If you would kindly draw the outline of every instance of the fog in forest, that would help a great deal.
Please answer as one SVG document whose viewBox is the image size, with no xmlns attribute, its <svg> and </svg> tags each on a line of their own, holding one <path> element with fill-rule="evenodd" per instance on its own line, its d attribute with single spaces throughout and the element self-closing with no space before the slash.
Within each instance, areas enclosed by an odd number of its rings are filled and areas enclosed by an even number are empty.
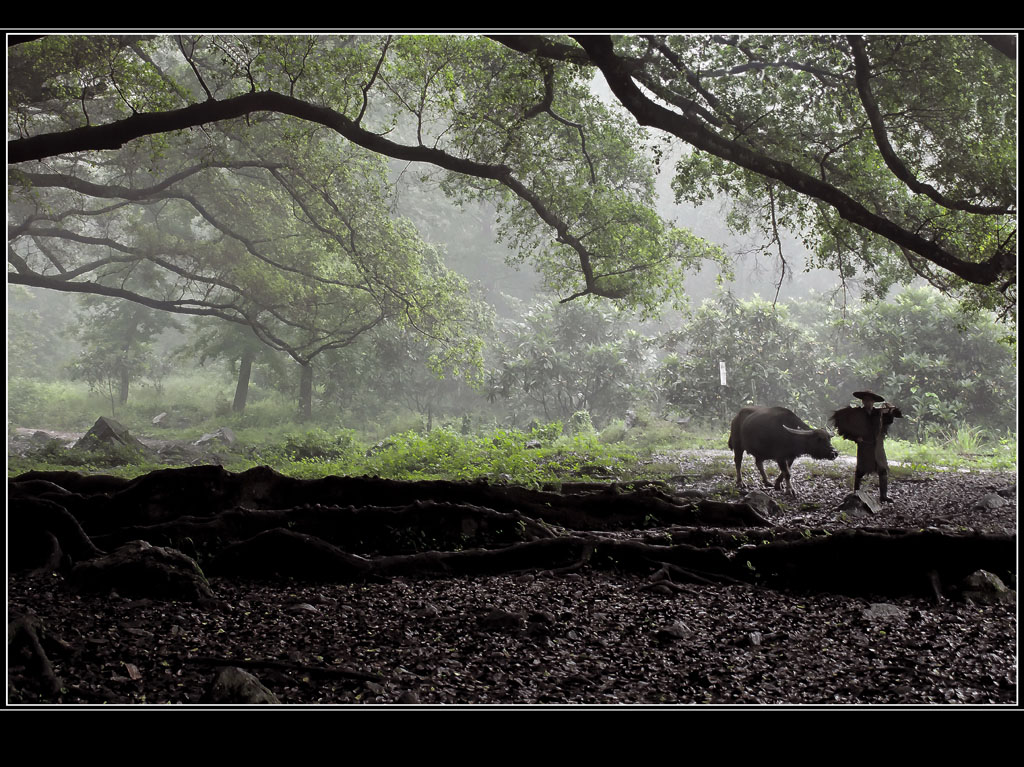
<svg viewBox="0 0 1024 767">
<path fill-rule="evenodd" d="M 737 201 L 723 195 L 699 206 L 676 200 L 671 178 L 685 145 L 650 132 L 645 153 L 656 168 L 656 211 L 668 225 L 688 230 L 718 248 L 724 263 L 708 262 L 685 277 L 686 306 L 665 305 L 642 316 L 611 297 L 585 296 L 562 302 L 566 295 L 546 291 L 535 263 L 520 261 L 513 234 L 502 237 L 500 215 L 490 201 L 454 201 L 438 168 L 391 159 L 382 199 L 396 220 L 405 219 L 452 273 L 466 280 L 467 303 L 457 332 L 477 346 L 475 366 L 464 347 L 459 358 L 424 341 L 412 328 L 384 323 L 329 347 L 306 367 L 242 329 L 216 319 L 163 313 L 129 301 L 8 285 L 8 428 L 84 430 L 101 414 L 125 420 L 136 430 L 210 430 L 219 424 L 268 429 L 354 429 L 372 441 L 397 432 L 450 428 L 463 435 L 493 428 L 529 429 L 544 424 L 585 420 L 597 430 L 624 431 L 637 422 L 722 429 L 736 408 L 749 403 L 796 406 L 804 417 L 820 424 L 832 409 L 849 403 L 853 390 L 874 387 L 918 416 L 899 426 L 900 437 L 935 436 L 964 424 L 1006 436 L 1014 420 L 1015 345 L 1000 342 L 1010 333 L 983 312 L 973 326 L 954 331 L 956 305 L 919 279 L 886 289 L 882 298 L 855 273 L 842 280 L 833 269 L 814 268 L 800 232 L 781 229 L 775 242 L 762 231 L 736 232 L 727 219 Z M 913 314 L 915 326 L 928 333 L 910 353 L 893 326 L 894 314 Z M 193 215 L 159 222 L 162 232 L 210 229 Z M 600 99 L 618 106 L 598 77 L 594 77 Z M 968 390 L 981 374 L 991 383 L 986 392 Z M 246 220 L 225 218 L 226 227 L 246 228 Z"/>
</svg>

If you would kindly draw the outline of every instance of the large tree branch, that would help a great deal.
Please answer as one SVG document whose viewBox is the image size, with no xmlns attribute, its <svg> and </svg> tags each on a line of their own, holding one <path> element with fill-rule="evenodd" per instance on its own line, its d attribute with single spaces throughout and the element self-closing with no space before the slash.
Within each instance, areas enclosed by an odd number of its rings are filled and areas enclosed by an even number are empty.
<svg viewBox="0 0 1024 767">
<path fill-rule="evenodd" d="M 589 67 L 594 65 L 588 56 L 576 47 L 562 43 L 551 41 L 541 36 L 531 35 L 488 35 L 487 37 L 513 50 L 522 53 L 536 54 L 544 58 L 558 60 Z"/>
<path fill-rule="evenodd" d="M 936 243 L 907 230 L 890 220 L 871 211 L 839 189 L 804 172 L 787 163 L 753 151 L 738 142 L 727 139 L 713 132 L 703 123 L 690 116 L 673 112 L 647 98 L 632 80 L 629 68 L 614 52 L 611 37 L 594 35 L 575 38 L 602 71 L 613 93 L 640 124 L 660 129 L 681 138 L 697 148 L 746 169 L 779 181 L 797 192 L 830 205 L 843 218 L 918 254 L 970 283 L 988 286 L 997 282 L 1016 269 L 1016 260 L 1014 252 L 998 251 L 984 262 L 974 262 L 963 260 Z"/>
<path fill-rule="evenodd" d="M 1012 60 L 1016 60 L 1017 48 L 1017 39 L 1015 35 L 984 35 L 979 35 L 979 37 L 1005 56 Z"/>
<path fill-rule="evenodd" d="M 155 113 L 141 113 L 106 125 L 88 126 L 66 131 L 8 141 L 8 163 L 21 163 L 78 151 L 115 150 L 140 137 L 192 128 L 209 123 L 239 118 L 255 112 L 276 112 L 326 126 L 356 144 L 376 153 L 402 160 L 428 163 L 456 173 L 496 181 L 509 189 L 532 208 L 541 219 L 555 230 L 557 240 L 573 249 L 577 255 L 586 286 L 586 293 L 615 298 L 622 297 L 620 290 L 603 288 L 595 278 L 592 263 L 593 254 L 570 231 L 570 226 L 513 174 L 509 166 L 489 164 L 455 156 L 434 147 L 403 145 L 366 130 L 339 112 L 272 91 L 249 93 L 223 100 L 210 100 L 177 110 Z"/>
<path fill-rule="evenodd" d="M 962 200 L 950 200 L 931 185 L 918 180 L 897 154 L 890 142 L 881 112 L 870 88 L 871 68 L 863 38 L 857 35 L 849 35 L 847 39 L 851 46 L 855 67 L 855 80 L 862 104 L 868 117 L 877 147 L 887 166 L 893 174 L 917 194 L 923 194 L 945 208 L 983 215 L 1007 215 L 1013 211 L 1005 206 L 987 206 L 979 205 Z"/>
<path fill-rule="evenodd" d="M 250 254 L 273 268 L 325 284 L 370 292 L 367 286 L 321 277 L 313 272 L 290 266 L 268 256 L 258 247 L 255 241 L 227 225 L 225 221 L 216 216 L 192 194 L 171 190 L 175 184 L 208 168 L 240 169 L 253 168 L 267 170 L 301 206 L 302 201 L 295 197 L 295 192 L 285 184 L 277 170 L 281 165 L 264 161 L 240 161 L 236 162 L 209 162 L 187 168 L 156 184 L 149 187 L 134 189 L 118 185 L 102 185 L 90 182 L 65 174 L 50 174 L 24 173 L 20 175 L 35 187 L 61 187 L 99 198 L 120 198 L 138 202 L 143 201 L 179 199 L 185 201 L 212 226 L 243 245 Z M 21 234 L 26 225 L 8 235 L 12 238 Z M 333 233 L 321 229 L 325 235 L 333 237 Z"/>
<path fill-rule="evenodd" d="M 19 175 L 29 182 L 33 187 L 64 188 L 98 198 L 118 198 L 135 201 L 147 200 L 159 196 L 163 192 L 177 183 L 207 169 L 213 168 L 228 169 L 253 168 L 265 168 L 271 170 L 280 165 L 258 161 L 220 162 L 210 161 L 186 168 L 149 187 L 132 188 L 114 184 L 104 185 L 93 183 L 68 174 L 46 174 L 23 172 Z"/>
<path fill-rule="evenodd" d="M 190 300 L 166 300 L 158 299 L 121 288 L 113 287 L 90 281 L 68 281 L 60 277 L 39 274 L 27 268 L 12 272 L 8 271 L 8 283 L 64 292 L 90 294 L 129 300 L 162 311 L 200 316 L 214 316 L 237 324 L 251 325 L 251 323 L 239 315 L 236 307 L 229 305 L 211 305 L 205 302 Z M 9 251 L 9 258 L 17 267 L 18 261 L 25 262 L 18 257 L 13 259 Z"/>
<path fill-rule="evenodd" d="M 26 268 L 8 273 L 8 283 L 71 293 L 98 295 L 130 301 L 158 310 L 187 315 L 214 317 L 250 328 L 265 345 L 284 352 L 301 364 L 305 364 L 314 357 L 327 349 L 343 347 L 353 342 L 361 333 L 382 321 L 379 315 L 342 337 L 335 336 L 329 343 L 319 343 L 319 339 L 314 339 L 310 344 L 296 345 L 281 339 L 256 317 L 254 311 L 232 304 L 218 304 L 194 299 L 172 300 L 159 299 L 130 290 L 88 281 L 66 281 L 58 277 L 41 275 Z M 9 260 L 16 265 L 25 263 L 19 257 L 12 257 L 9 252 Z"/>
<path fill-rule="evenodd" d="M 202 285 L 207 292 L 212 288 L 219 288 L 227 291 L 243 303 L 251 307 L 244 321 L 270 340 L 269 345 L 287 352 L 303 350 L 313 344 L 320 344 L 323 337 L 342 338 L 341 345 L 346 345 L 365 329 L 361 326 L 355 331 L 345 328 L 322 329 L 317 323 L 286 316 L 280 308 L 267 302 L 254 300 L 246 289 L 217 275 L 202 274 L 154 254 L 144 249 L 130 246 L 109 238 L 95 237 L 61 229 L 36 229 L 27 233 L 33 237 L 55 238 L 95 247 L 101 247 L 122 252 L 125 256 L 109 256 L 61 273 L 59 277 L 39 274 L 30 268 L 25 260 L 9 247 L 9 260 L 23 277 L 47 279 L 52 286 L 58 281 L 70 287 L 62 288 L 68 292 L 97 292 L 89 286 L 99 283 L 75 280 L 110 264 L 131 264 L 147 261 L 185 281 L 182 293 Z M 308 335 L 309 339 L 303 344 L 289 343 L 270 331 L 266 323 L 255 319 L 259 313 L 265 313 L 284 326 Z M 192 314 L 196 312 L 169 307 L 194 305 L 239 311 L 237 301 L 214 304 L 194 296 L 171 303 L 165 299 L 151 299 L 163 302 L 165 310 Z M 9 278 L 13 280 L 14 273 L 8 272 Z"/>
</svg>

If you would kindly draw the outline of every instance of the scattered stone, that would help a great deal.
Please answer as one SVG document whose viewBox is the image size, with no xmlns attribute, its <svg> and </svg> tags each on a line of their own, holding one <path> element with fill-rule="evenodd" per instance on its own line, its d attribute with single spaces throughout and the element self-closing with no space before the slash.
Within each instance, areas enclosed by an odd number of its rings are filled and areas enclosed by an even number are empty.
<svg viewBox="0 0 1024 767">
<path fill-rule="evenodd" d="M 742 501 L 750 506 L 758 513 L 765 517 L 781 514 L 781 508 L 777 502 L 764 492 L 754 490 L 743 496 Z"/>
<path fill-rule="evenodd" d="M 527 633 L 536 637 L 547 637 L 550 633 L 556 621 L 555 617 L 550 611 L 533 611 L 526 617 L 527 625 Z"/>
<path fill-rule="evenodd" d="M 996 490 L 997 494 L 1004 498 L 1011 499 L 1015 499 L 1017 491 L 1016 490 L 1016 485 L 1014 484 Z"/>
<path fill-rule="evenodd" d="M 975 508 L 990 509 L 995 509 L 1003 507 L 1009 503 L 1004 497 L 997 493 L 988 493 L 980 498 L 975 504 Z"/>
<path fill-rule="evenodd" d="M 965 578 L 959 585 L 959 592 L 962 599 L 977 604 L 1013 604 L 1016 600 L 1016 593 L 1005 585 L 999 577 L 985 570 L 978 570 Z"/>
<path fill-rule="evenodd" d="M 168 414 L 166 412 L 162 412 L 156 416 L 152 420 L 152 424 L 157 425 L 161 425 Z"/>
<path fill-rule="evenodd" d="M 412 615 L 419 618 L 431 619 L 436 618 L 439 614 L 437 607 L 430 603 L 424 603 L 423 607 L 414 611 Z"/>
<path fill-rule="evenodd" d="M 313 614 L 321 612 L 320 610 L 314 606 L 308 603 L 297 603 L 287 608 L 287 612 L 291 614 L 297 615 L 313 613 Z"/>
<path fill-rule="evenodd" d="M 402 692 L 396 699 L 396 703 L 403 704 L 419 704 L 419 696 L 413 691 L 406 690 Z"/>
<path fill-rule="evenodd" d="M 532 611 L 526 618 L 527 622 L 543 624 L 549 626 L 553 626 L 556 621 L 554 614 L 545 610 L 541 610 L 537 611 Z"/>
<path fill-rule="evenodd" d="M 203 698 L 203 703 L 238 704 L 278 704 L 281 702 L 274 693 L 261 683 L 258 678 L 242 669 L 235 667 L 228 667 L 221 671 L 208 689 Z"/>
<path fill-rule="evenodd" d="M 480 628 L 486 631 L 515 631 L 524 628 L 525 624 L 524 618 L 521 614 L 509 612 L 498 608 L 490 608 L 479 620 Z"/>
<path fill-rule="evenodd" d="M 840 513 L 845 513 L 850 517 L 855 519 L 877 514 L 881 508 L 878 501 L 872 496 L 863 490 L 859 490 L 847 495 L 836 510 Z"/>
<path fill-rule="evenodd" d="M 192 444 L 198 446 L 206 445 L 215 441 L 221 442 L 228 445 L 232 445 L 237 441 L 237 437 L 229 427 L 222 427 L 214 432 L 205 434 Z"/>
<path fill-rule="evenodd" d="M 683 622 L 677 621 L 670 626 L 658 629 L 655 633 L 655 638 L 660 641 L 667 642 L 675 641 L 687 638 L 693 632 Z"/>
<path fill-rule="evenodd" d="M 899 606 L 887 603 L 872 603 L 866 608 L 862 610 L 862 617 L 871 622 L 882 620 L 888 620 L 906 617 L 906 611 Z"/>
<path fill-rule="evenodd" d="M 591 688 L 595 686 L 593 681 L 579 674 L 571 674 L 563 679 L 558 684 L 559 687 L 564 688 Z"/>
</svg>

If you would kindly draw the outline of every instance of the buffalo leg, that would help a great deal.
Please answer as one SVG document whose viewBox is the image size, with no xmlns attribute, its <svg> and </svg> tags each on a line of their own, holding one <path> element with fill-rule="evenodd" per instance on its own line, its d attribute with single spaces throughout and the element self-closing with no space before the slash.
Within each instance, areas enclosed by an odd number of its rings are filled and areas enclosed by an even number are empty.
<svg viewBox="0 0 1024 767">
<path fill-rule="evenodd" d="M 791 461 L 781 460 L 777 462 L 780 469 L 780 474 L 776 481 L 774 486 L 776 490 L 781 489 L 783 481 L 785 481 L 786 487 L 786 492 L 791 495 L 795 495 L 792 484 L 790 466 L 791 468 Z"/>
<path fill-rule="evenodd" d="M 888 476 L 887 472 L 879 472 L 879 487 L 880 501 L 885 502 L 891 502 L 891 500 L 888 496 L 887 492 L 888 482 Z"/>
<path fill-rule="evenodd" d="M 765 487 L 772 487 L 772 485 L 768 479 L 763 465 L 764 459 L 759 458 L 755 458 L 755 464 L 762 478 Z"/>
<path fill-rule="evenodd" d="M 736 469 L 737 487 L 742 488 L 743 484 L 741 472 L 741 466 L 743 458 L 743 450 L 734 451 L 734 458 Z"/>
</svg>

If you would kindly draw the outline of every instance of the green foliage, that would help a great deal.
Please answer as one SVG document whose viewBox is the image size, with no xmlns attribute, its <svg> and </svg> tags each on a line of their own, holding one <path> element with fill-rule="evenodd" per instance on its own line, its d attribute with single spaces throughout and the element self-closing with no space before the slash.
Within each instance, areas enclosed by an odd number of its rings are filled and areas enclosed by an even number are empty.
<svg viewBox="0 0 1024 767">
<path fill-rule="evenodd" d="M 82 310 L 77 314 L 78 325 L 74 333 L 82 345 L 82 351 L 68 365 L 72 380 L 85 380 L 92 390 L 103 395 L 109 402 L 112 416 L 116 415 L 116 406 L 128 404 L 129 385 L 146 375 L 155 380 L 161 389 L 167 373 L 166 365 L 153 353 L 153 339 L 165 329 L 179 327 L 170 314 L 153 310 L 138 304 L 124 304 L 106 299 L 87 296 L 81 298 Z M 147 269 L 141 268 L 132 275 L 131 282 L 146 282 L 154 279 Z"/>
<path fill-rule="evenodd" d="M 907 288 L 886 301 L 872 300 L 855 303 L 842 309 L 818 297 L 802 304 L 771 304 L 757 298 L 744 302 L 726 294 L 704 303 L 681 329 L 665 337 L 676 349 L 663 360 L 659 374 L 670 405 L 700 421 L 724 426 L 743 405 L 780 405 L 792 409 L 812 425 L 823 426 L 830 412 L 848 403 L 853 391 L 869 388 L 900 407 L 905 417 L 894 422 L 891 434 L 926 439 L 967 426 L 1000 433 L 1015 417 L 1016 364 L 1013 347 L 1002 342 L 1004 331 L 987 312 L 964 315 L 960 305 L 929 287 Z M 727 363 L 728 387 L 720 386 L 719 361 Z"/>
<path fill-rule="evenodd" d="M 163 468 L 146 453 L 129 446 L 98 443 L 89 447 L 65 447 L 61 441 L 53 439 L 40 446 L 27 451 L 23 457 L 8 461 L 13 465 L 24 466 L 67 469 L 87 473 L 96 469 L 105 470 L 115 467 L 130 466 L 142 472 Z"/>
<path fill-rule="evenodd" d="M 291 435 L 285 441 L 283 451 L 291 460 L 298 461 L 309 459 L 317 459 L 335 461 L 353 461 L 358 456 L 365 452 L 365 447 L 359 441 L 355 432 L 351 430 L 343 430 L 330 433 L 318 427 L 304 433 Z"/>
<path fill-rule="evenodd" d="M 574 412 L 569 420 L 568 428 L 570 434 L 577 437 L 592 438 L 596 433 L 589 412 L 585 410 Z"/>
<path fill-rule="evenodd" d="M 615 444 L 623 441 L 627 434 L 627 428 L 623 419 L 615 419 L 608 423 L 600 433 L 599 438 L 602 443 L 609 444 Z"/>
<path fill-rule="evenodd" d="M 839 366 L 825 345 L 790 317 L 790 308 L 784 304 L 773 304 L 756 296 L 748 301 L 739 300 L 729 294 L 721 294 L 718 299 L 705 301 L 684 326 L 666 338 L 677 349 L 662 361 L 659 377 L 668 403 L 697 422 L 727 423 L 739 409 L 747 405 L 777 405 L 789 408 L 805 419 L 821 421 L 813 425 L 822 426 L 833 402 Z M 726 365 L 727 385 L 721 386 L 720 363 Z"/>
<path fill-rule="evenodd" d="M 486 391 L 489 402 L 506 401 L 517 419 L 569 420 L 584 410 L 598 425 L 621 415 L 639 400 L 646 397 L 651 383 L 647 375 L 654 362 L 652 339 L 631 328 L 627 317 L 604 305 L 574 302 L 554 306 L 537 303 L 524 312 L 521 320 L 509 320 L 502 325 L 500 340 L 494 351 L 498 364 L 487 373 Z"/>
<path fill-rule="evenodd" d="M 88 393 L 83 385 L 70 384 L 65 381 L 39 381 L 20 378 L 10 378 L 7 382 L 8 423 L 29 428 L 39 428 L 49 425 L 72 430 L 87 430 L 104 411 L 109 404 Z"/>
<path fill-rule="evenodd" d="M 526 431 L 511 429 L 498 429 L 476 436 L 462 435 L 449 428 L 438 428 L 428 433 L 408 432 L 393 434 L 373 447 L 362 451 L 363 445 L 354 441 L 344 455 L 334 458 L 302 457 L 294 451 L 267 446 L 259 450 L 261 458 L 276 457 L 278 469 L 292 475 L 308 477 L 330 474 L 367 474 L 400 479 L 422 479 L 439 478 L 459 480 L 487 479 L 493 482 L 538 486 L 543 483 L 569 478 L 589 477 L 603 478 L 624 470 L 635 461 L 635 455 L 628 450 L 603 447 L 592 438 L 561 435 L 562 425 L 554 422 Z M 317 451 L 322 452 L 324 443 L 333 440 L 327 433 L 316 432 L 305 437 L 291 436 L 287 445 L 314 445 Z"/>
<path fill-rule="evenodd" d="M 943 433 L 943 437 L 947 445 L 952 449 L 961 454 L 969 454 L 976 453 L 982 446 L 985 441 L 984 433 L 980 427 L 962 426 L 954 430 L 952 429 Z"/>
<path fill-rule="evenodd" d="M 814 257 L 812 265 L 831 269 L 847 278 L 863 278 L 872 294 L 880 297 L 891 287 L 922 275 L 947 292 L 979 307 L 1001 310 L 1012 323 L 1016 213 L 1016 71 L 1013 59 L 1000 54 L 975 34 L 939 35 L 874 34 L 860 40 L 864 57 L 859 64 L 850 38 L 844 35 L 757 35 L 667 37 L 672 66 L 659 69 L 653 62 L 641 82 L 679 104 L 696 102 L 713 114 L 704 125 L 717 134 L 719 151 L 695 151 L 682 157 L 673 185 L 679 198 L 699 203 L 724 193 L 731 199 L 730 224 L 739 231 L 758 230 L 770 248 L 780 230 L 798 231 Z M 1004 277 L 972 285 L 889 240 L 899 229 L 945 249 L 947 264 L 955 259 L 971 265 L 1007 254 Z M 841 201 L 808 195 L 796 172 L 880 213 L 890 227 L 885 236 L 850 222 L 852 205 L 840 212 Z M 771 161 L 782 182 L 753 171 L 740 159 L 741 149 Z M 858 82 L 860 65 L 879 119 L 873 126 Z M 622 48 L 639 54 L 648 42 L 627 37 Z M 884 156 L 882 145 L 888 143 L 896 160 Z M 929 193 L 913 184 L 927 183 Z"/>
<path fill-rule="evenodd" d="M 913 425 L 911 430 L 918 439 L 967 426 L 999 431 L 1014 420 L 1016 396 L 1016 372 L 1015 349 L 1001 342 L 1005 332 L 988 313 L 978 312 L 965 316 L 955 303 L 931 288 L 907 288 L 886 302 L 866 302 L 850 317 L 848 349 L 857 360 L 857 372 L 864 387 L 883 393 L 890 402 L 897 403 Z"/>
<path fill-rule="evenodd" d="M 944 440 L 966 448 L 1015 421 L 1015 348 L 985 308 L 1013 306 L 1015 279 L 1002 287 L 972 287 L 843 217 L 835 208 L 719 154 L 687 153 L 677 166 L 676 194 L 698 203 L 721 191 L 731 195 L 733 228 L 761 230 L 770 246 L 782 230 L 800 232 L 819 264 L 880 294 L 920 273 L 963 302 L 958 306 L 929 290 L 906 290 L 889 305 L 867 300 L 844 311 L 817 301 L 804 306 L 720 298 L 701 307 L 666 343 L 669 355 L 658 362 L 651 339 L 587 293 L 615 297 L 646 315 L 681 298 L 682 276 L 722 253 L 654 215 L 654 181 L 637 122 L 591 92 L 593 67 L 523 53 L 476 35 L 231 35 L 157 36 L 52 35 L 10 49 L 8 129 L 14 138 L 143 116 L 158 123 L 162 110 L 271 92 L 305 100 L 325 122 L 267 111 L 129 142 L 117 151 L 59 153 L 42 164 L 11 167 L 11 278 L 45 278 L 63 290 L 78 279 L 184 311 L 210 312 L 254 328 L 262 344 L 317 363 L 320 434 L 294 437 L 281 459 L 364 467 L 355 438 L 345 441 L 332 430 L 347 424 L 402 435 L 382 471 L 533 476 L 546 449 L 558 471 L 583 471 L 594 449 L 679 444 L 682 430 L 656 413 L 626 430 L 624 412 L 668 404 L 708 431 L 718 431 L 743 404 L 784 404 L 817 426 L 858 387 L 879 390 L 904 410 L 893 436 Z M 851 39 L 830 35 L 688 35 L 616 39 L 618 51 L 643 56 L 630 74 L 665 100 L 685 99 L 679 118 L 696 118 L 726 145 L 805 173 L 953 256 L 975 263 L 1008 251 L 1016 227 L 1016 71 L 974 35 L 879 35 L 865 38 L 871 82 L 889 140 L 911 174 L 936 186 L 945 198 L 998 209 L 994 214 L 972 212 L 914 191 L 887 167 L 858 92 Z M 510 424 L 564 421 L 571 431 L 529 448 L 515 429 L 488 437 L 499 453 L 463 453 L 470 425 L 429 430 L 452 413 L 468 415 L 481 374 L 486 320 L 466 281 L 445 267 L 443 254 L 395 211 L 392 170 L 378 153 L 435 164 L 429 172 L 412 163 L 401 173 L 435 173 L 440 189 L 456 202 L 486 202 L 487 218 L 479 228 L 502 238 L 512 264 L 531 262 L 551 290 L 578 300 L 553 307 L 538 304 L 503 328 L 488 365 L 487 394 L 508 407 Z M 173 402 L 175 381 L 151 345 L 156 319 L 97 311 L 84 321 L 76 373 L 115 406 L 131 382 L 145 375 Z M 245 416 L 230 415 L 223 390 L 175 401 L 182 431 L 227 424 L 281 436 L 291 422 L 274 390 L 289 391 L 294 373 L 277 369 L 262 359 Z M 98 400 L 72 388 L 29 382 L 54 366 L 28 362 L 25 314 L 12 317 L 11 420 L 46 414 L 91 425 Z M 133 428 L 169 406 L 139 394 L 117 412 Z M 199 338 L 199 356 L 239 360 L 242 340 Z M 719 361 L 726 361 L 729 387 L 719 385 Z M 598 442 L 591 427 L 608 424 Z"/>
<path fill-rule="evenodd" d="M 319 345 L 320 323 L 334 316 L 333 335 L 355 329 L 326 310 L 344 296 L 345 316 L 361 329 L 371 306 L 437 340 L 446 336 L 431 327 L 452 310 L 434 303 L 459 291 L 453 277 L 435 272 L 425 284 L 424 250 L 412 231 L 381 208 L 390 193 L 378 174 L 380 154 L 429 162 L 446 170 L 440 187 L 456 201 L 487 199 L 497 212 L 497 234 L 512 248 L 511 260 L 533 262 L 552 289 L 562 295 L 596 294 L 620 298 L 651 314 L 668 300 L 682 300 L 682 275 L 707 259 L 722 260 L 720 249 L 666 223 L 655 213 L 653 176 L 636 123 L 593 93 L 590 70 L 522 55 L 480 35 L 328 36 L 204 35 L 75 38 L 56 35 L 12 48 L 11 133 L 28 136 L 148 112 L 147 117 L 190 102 L 227 102 L 245 95 L 287 94 L 300 118 L 265 111 L 244 121 L 208 121 L 203 131 L 169 132 L 125 146 L 115 158 L 127 175 L 152 176 L 155 183 L 181 172 L 180 158 L 210 166 L 209 171 L 188 171 L 162 199 L 166 208 L 156 212 L 128 209 L 112 216 L 134 242 L 117 242 L 116 249 L 146 258 L 157 252 L 186 296 L 235 319 L 264 324 L 264 341 L 308 357 Z M 54 208 L 67 191 L 51 192 L 50 177 L 37 183 L 18 175 L 18 218 L 42 197 Z M 83 180 L 110 183 L 80 163 L 68 169 Z M 21 242 L 27 266 L 48 268 L 25 240 Z M 437 359 L 444 364 L 465 353 L 446 353 Z M 225 300 L 240 293 L 247 306 Z"/>
<path fill-rule="evenodd" d="M 70 319 L 67 305 L 73 298 L 50 291 L 39 291 L 16 285 L 7 285 L 7 378 L 30 378 L 40 380 L 52 380 L 59 376 L 76 350 L 67 333 Z"/>
<path fill-rule="evenodd" d="M 445 268 L 439 252 L 423 240 L 407 220 L 393 216 L 394 194 L 383 158 L 300 121 L 278 117 L 218 125 L 208 133 L 168 135 L 169 152 L 142 158 L 135 143 L 117 154 L 118 173 L 94 174 L 90 164 L 61 161 L 52 175 L 20 176 L 12 189 L 12 216 L 26 223 L 15 236 L 13 261 L 24 274 L 68 273 L 113 288 L 141 301 L 156 301 L 169 312 L 210 314 L 253 329 L 256 336 L 198 339 L 198 354 L 235 361 L 255 339 L 302 362 L 352 343 L 360 334 L 386 323 L 399 332 L 427 339 L 423 365 L 436 374 L 479 378 L 481 343 L 469 326 L 476 314 L 464 279 Z M 156 37 L 146 45 L 129 38 L 95 38 L 93 48 L 60 38 L 29 44 L 15 55 L 28 71 L 35 61 L 49 79 L 73 76 L 72 60 L 84 67 L 74 105 L 50 118 L 75 124 L 78 110 L 103 119 L 139 107 L 134 89 L 154 89 L 144 107 L 159 110 L 188 97 L 187 89 L 171 86 L 177 77 L 192 89 L 198 76 L 223 95 L 250 90 L 235 80 L 260 80 L 292 92 L 327 75 L 317 55 L 330 59 L 336 42 L 314 38 L 214 37 Z M 148 365 L 140 332 L 140 341 L 90 350 L 75 369 L 94 385 L 123 400 L 127 383 Z M 23 115 L 27 131 L 38 132 L 36 109 L 55 109 L 55 102 L 35 103 L 40 89 L 18 90 L 12 114 Z M 87 180 L 94 210 L 83 222 L 66 212 L 83 206 L 68 190 Z M 116 176 L 150 191 L 129 195 L 129 204 L 109 205 L 102 198 L 125 196 L 110 180 Z M 29 222 L 41 206 L 61 225 L 32 228 Z"/>
<path fill-rule="evenodd" d="M 955 470 L 982 470 L 1015 471 L 1017 466 L 1017 440 L 1015 434 L 1012 439 L 988 440 L 983 444 L 974 442 L 974 437 L 969 437 L 966 445 L 951 441 L 924 442 L 886 439 L 886 451 L 893 476 L 910 476 L 916 471 Z"/>
<path fill-rule="evenodd" d="M 590 74 L 573 67 L 522 56 L 482 38 L 470 36 L 402 36 L 393 41 L 382 75 L 389 87 L 388 111 L 394 124 L 416 130 L 419 144 L 439 147 L 451 155 L 512 169 L 515 179 L 500 183 L 456 173 L 447 174 L 442 188 L 459 201 L 489 198 L 498 208 L 498 236 L 511 247 L 516 264 L 531 260 L 549 288 L 562 296 L 593 288 L 651 312 L 667 300 L 681 299 L 682 273 L 707 258 L 721 259 L 719 250 L 683 231 L 669 227 L 652 212 L 653 178 L 641 147 L 641 133 L 635 123 L 597 98 L 590 88 Z M 547 223 L 566 221 L 563 235 L 554 240 L 547 229 L 538 227 L 538 214 Z M 545 109 L 537 108 L 550 95 Z"/>
<path fill-rule="evenodd" d="M 625 445 L 639 452 L 650 453 L 663 449 L 669 449 L 686 446 L 686 436 L 681 428 L 674 422 L 657 418 L 651 418 L 628 430 L 626 437 Z M 716 449 L 721 445 L 715 445 Z"/>
</svg>

